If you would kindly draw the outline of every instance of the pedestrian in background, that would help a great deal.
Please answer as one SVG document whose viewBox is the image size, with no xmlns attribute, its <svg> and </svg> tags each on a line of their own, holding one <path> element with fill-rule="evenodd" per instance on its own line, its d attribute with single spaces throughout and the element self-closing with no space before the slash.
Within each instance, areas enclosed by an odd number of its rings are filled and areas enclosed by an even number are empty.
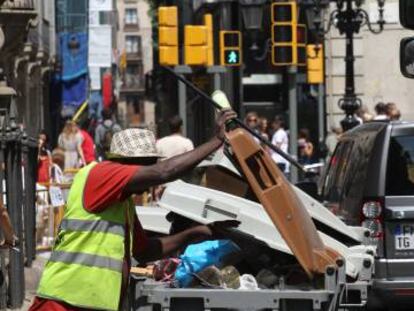
<svg viewBox="0 0 414 311">
<path fill-rule="evenodd" d="M 49 139 L 47 134 L 45 130 L 42 130 L 39 135 L 38 140 L 38 167 L 37 182 L 42 183 L 48 183 L 50 179 L 50 168 L 52 161 L 51 153 L 49 149 Z"/>
<path fill-rule="evenodd" d="M 268 140 L 269 140 L 269 124 L 267 118 L 263 117 L 260 117 L 258 121 L 259 126 L 258 127 L 260 133 L 262 137 Z"/>
<path fill-rule="evenodd" d="M 338 126 L 331 126 L 330 130 L 325 140 L 326 148 L 327 146 L 328 152 L 327 157 L 330 158 L 333 154 L 339 139 L 340 135 L 342 135 L 342 128 Z"/>
<path fill-rule="evenodd" d="M 313 157 L 314 153 L 314 146 L 312 142 L 310 140 L 310 136 L 309 129 L 305 128 L 301 128 L 298 134 L 298 146 L 299 162 L 302 164 L 311 164 L 312 162 Z"/>
<path fill-rule="evenodd" d="M 64 175 L 65 157 L 65 153 L 63 149 L 59 148 L 55 148 L 52 152 L 52 164 L 50 172 L 50 182 L 53 183 L 58 184 L 62 184 L 66 182 Z"/>
<path fill-rule="evenodd" d="M 364 105 L 358 109 L 356 113 L 357 117 L 361 122 L 361 124 L 364 123 L 372 121 L 374 118 L 374 116 L 369 112 L 368 108 Z"/>
<path fill-rule="evenodd" d="M 285 129 L 285 122 L 283 116 L 278 115 L 274 119 L 272 126 L 275 131 L 272 138 L 272 144 L 281 149 L 283 152 L 288 153 L 288 149 L 289 141 L 287 133 Z M 289 173 L 289 162 L 284 158 L 280 155 L 272 150 L 271 154 L 272 158 L 276 163 L 283 173 L 284 172 L 285 174 Z"/>
<path fill-rule="evenodd" d="M 245 125 L 258 134 L 260 134 L 259 125 L 259 118 L 257 112 L 253 111 L 247 113 L 245 118 L 244 121 Z M 260 143 L 259 138 L 258 140 L 255 136 L 254 139 L 257 143 Z"/>
<path fill-rule="evenodd" d="M 389 116 L 390 120 L 393 121 L 397 121 L 401 120 L 401 113 L 399 109 L 396 109 L 392 111 L 391 112 Z"/>
<path fill-rule="evenodd" d="M 399 109 L 398 109 L 396 104 L 392 102 L 390 102 L 386 104 L 385 107 L 386 114 L 388 119 L 393 120 L 399 120 L 399 119 L 401 116 Z"/>
<path fill-rule="evenodd" d="M 86 163 L 85 160 L 82 148 L 83 138 L 76 124 L 72 121 L 67 121 L 63 130 L 58 139 L 58 143 L 59 147 L 65 151 L 65 170 L 70 169 L 74 169 L 78 168 L 82 166 Z"/>
<path fill-rule="evenodd" d="M 244 121 L 245 125 L 246 125 L 251 129 L 257 132 L 258 132 L 258 123 L 259 119 L 258 114 L 254 111 L 252 111 L 247 113 Z"/>
<path fill-rule="evenodd" d="M 84 156 L 85 160 L 85 164 L 88 164 L 96 160 L 95 150 L 95 146 L 94 141 L 88 131 L 87 131 L 89 127 L 89 120 L 87 120 L 83 122 L 79 128 L 81 134 L 83 138 L 83 141 L 81 146 Z"/>
<path fill-rule="evenodd" d="M 113 135 L 118 132 L 122 130 L 121 126 L 114 121 L 112 113 L 110 109 L 105 109 L 102 111 L 102 115 L 103 121 L 96 127 L 95 134 L 95 143 L 99 160 L 103 160 L 106 159 L 106 155 L 109 151 L 112 140 Z"/>
<path fill-rule="evenodd" d="M 193 150 L 194 146 L 192 141 L 183 135 L 183 121 L 178 115 L 173 117 L 168 120 L 170 135 L 167 136 L 158 140 L 156 144 L 157 150 L 161 156 L 167 159 L 184 153 Z"/>
<path fill-rule="evenodd" d="M 388 118 L 387 114 L 387 110 L 386 105 L 382 102 L 380 102 L 376 104 L 375 109 L 376 115 L 373 120 L 387 120 Z"/>
</svg>

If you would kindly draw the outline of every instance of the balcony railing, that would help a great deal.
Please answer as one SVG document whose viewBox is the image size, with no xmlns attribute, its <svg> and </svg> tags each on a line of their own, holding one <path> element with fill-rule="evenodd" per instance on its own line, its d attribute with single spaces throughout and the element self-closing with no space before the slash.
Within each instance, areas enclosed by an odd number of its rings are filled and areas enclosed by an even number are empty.
<svg viewBox="0 0 414 311">
<path fill-rule="evenodd" d="M 144 79 L 138 75 L 128 74 L 126 74 L 123 79 L 123 83 L 122 88 L 125 90 L 136 91 L 145 89 L 144 88 Z"/>
<path fill-rule="evenodd" d="M 138 60 L 142 59 L 142 51 L 140 50 L 138 50 L 134 52 L 128 52 L 128 50 L 126 54 L 127 60 Z"/>
<path fill-rule="evenodd" d="M 4 9 L 23 10 L 34 10 L 34 0 L 16 0 L 12 1 L 8 0 L 4 1 L 5 0 L 0 0 L 0 9 Z"/>
</svg>

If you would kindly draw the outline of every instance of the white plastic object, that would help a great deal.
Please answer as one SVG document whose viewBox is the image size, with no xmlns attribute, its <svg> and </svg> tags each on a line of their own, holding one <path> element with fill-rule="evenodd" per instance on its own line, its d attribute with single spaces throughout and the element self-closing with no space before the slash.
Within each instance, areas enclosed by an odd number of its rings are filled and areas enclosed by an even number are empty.
<svg viewBox="0 0 414 311">
<path fill-rule="evenodd" d="M 211 97 L 222 109 L 231 109 L 231 106 L 226 94 L 222 91 L 221 90 L 217 90 L 215 91 L 214 91 Z"/>
<path fill-rule="evenodd" d="M 259 290 L 258 284 L 256 280 L 253 275 L 247 274 L 245 274 L 240 277 L 240 285 L 239 289 L 242 290 Z"/>
</svg>

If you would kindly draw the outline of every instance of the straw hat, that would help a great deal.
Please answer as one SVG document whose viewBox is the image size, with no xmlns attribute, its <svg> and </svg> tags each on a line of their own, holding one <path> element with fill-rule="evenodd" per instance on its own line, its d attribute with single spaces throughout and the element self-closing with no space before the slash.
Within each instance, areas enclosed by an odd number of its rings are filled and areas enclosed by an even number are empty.
<svg viewBox="0 0 414 311">
<path fill-rule="evenodd" d="M 115 133 L 113 137 L 111 142 L 110 151 L 107 155 L 108 159 L 125 158 L 160 158 L 161 156 L 157 151 L 156 146 L 155 137 L 152 131 L 144 129 L 131 128 Z"/>
</svg>

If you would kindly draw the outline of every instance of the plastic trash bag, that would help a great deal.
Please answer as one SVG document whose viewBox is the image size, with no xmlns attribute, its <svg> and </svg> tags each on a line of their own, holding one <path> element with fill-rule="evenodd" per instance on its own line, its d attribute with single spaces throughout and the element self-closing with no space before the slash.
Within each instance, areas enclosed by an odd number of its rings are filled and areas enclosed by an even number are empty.
<svg viewBox="0 0 414 311">
<path fill-rule="evenodd" d="M 245 274 L 240 277 L 240 285 L 239 289 L 242 290 L 259 290 L 259 288 L 256 280 L 255 277 L 249 274 Z"/>
<path fill-rule="evenodd" d="M 183 255 L 180 257 L 181 261 L 176 271 L 175 276 L 176 282 L 179 287 L 188 287 L 191 283 L 195 274 L 210 266 L 222 267 L 225 263 L 225 258 L 229 255 L 234 253 L 240 251 L 240 248 L 230 240 L 215 240 L 213 241 L 206 241 L 198 244 L 194 244 L 187 247 Z"/>
</svg>

